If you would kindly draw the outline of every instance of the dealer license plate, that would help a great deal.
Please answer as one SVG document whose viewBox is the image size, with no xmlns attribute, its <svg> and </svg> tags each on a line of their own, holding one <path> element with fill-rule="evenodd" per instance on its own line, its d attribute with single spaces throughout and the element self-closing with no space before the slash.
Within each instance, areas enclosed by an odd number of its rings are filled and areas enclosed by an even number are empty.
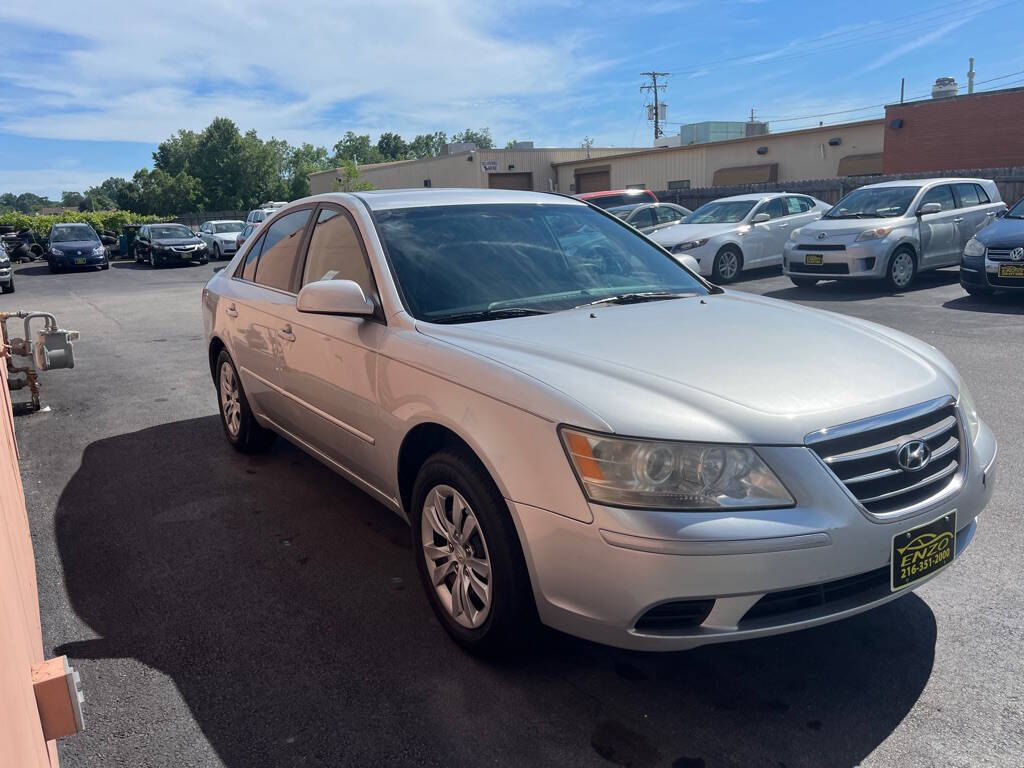
<svg viewBox="0 0 1024 768">
<path fill-rule="evenodd" d="M 75 258 L 73 262 L 77 265 L 82 265 L 87 263 L 87 260 L 84 258 Z"/>
<path fill-rule="evenodd" d="M 1000 264 L 998 271 L 998 276 L 1002 278 L 1024 278 L 1024 265 L 1012 264 Z"/>
<path fill-rule="evenodd" d="M 823 265 L 823 256 L 820 254 L 806 254 L 804 260 L 804 265 Z"/>
<path fill-rule="evenodd" d="M 953 561 L 955 548 L 956 520 L 956 511 L 954 510 L 931 522 L 894 536 L 892 542 L 891 579 L 891 590 L 896 591 L 906 587 L 923 578 L 933 574 Z"/>
</svg>

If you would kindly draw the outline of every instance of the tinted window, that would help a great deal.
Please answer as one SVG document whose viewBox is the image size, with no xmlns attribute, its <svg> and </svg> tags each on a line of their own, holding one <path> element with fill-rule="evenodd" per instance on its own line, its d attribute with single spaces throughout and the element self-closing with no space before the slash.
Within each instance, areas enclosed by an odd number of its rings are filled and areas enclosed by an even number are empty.
<svg viewBox="0 0 1024 768">
<path fill-rule="evenodd" d="M 758 209 L 757 213 L 767 213 L 771 219 L 779 218 L 790 214 L 783 198 L 775 198 L 765 203 Z"/>
<path fill-rule="evenodd" d="M 307 210 L 294 211 L 278 219 L 271 224 L 266 234 L 255 277 L 255 283 L 286 291 L 292 290 L 292 280 L 299 255 L 298 248 L 311 211 Z"/>
<path fill-rule="evenodd" d="M 991 201 L 987 193 L 984 188 L 979 185 L 974 185 L 978 197 L 981 204 L 989 204 Z"/>
<path fill-rule="evenodd" d="M 978 196 L 978 187 L 970 183 L 955 184 L 960 200 L 961 207 L 978 206 L 981 202 Z"/>
<path fill-rule="evenodd" d="M 477 205 L 422 207 L 377 212 L 378 232 L 386 246 L 394 274 L 413 316 L 424 319 L 444 322 L 448 316 L 510 307 L 557 311 L 625 292 L 664 291 L 706 294 L 706 289 L 676 262 L 646 238 L 587 207 L 573 205 L 481 204 Z"/>
<path fill-rule="evenodd" d="M 322 209 L 319 215 L 311 238 L 303 275 L 302 284 L 321 280 L 342 279 L 352 280 L 359 284 L 367 296 L 374 295 L 374 284 L 369 271 L 361 238 L 348 215 L 335 209 Z"/>
<path fill-rule="evenodd" d="M 241 266 L 240 273 L 241 278 L 248 281 L 253 281 L 255 276 L 256 268 L 260 253 L 265 239 L 265 235 L 261 235 L 259 239 L 252 244 L 252 246 L 248 251 L 244 262 Z"/>
<path fill-rule="evenodd" d="M 943 211 L 951 210 L 955 208 L 955 203 L 950 185 L 940 185 L 929 190 L 922 199 L 919 207 L 929 203 L 940 203 Z"/>
<path fill-rule="evenodd" d="M 676 221 L 682 218 L 682 213 L 676 209 L 665 206 L 660 206 L 655 209 L 658 224 L 659 223 L 666 223 Z"/>
<path fill-rule="evenodd" d="M 629 223 L 636 227 L 646 227 L 654 225 L 654 208 L 647 207 L 638 210 L 630 221 Z"/>
</svg>

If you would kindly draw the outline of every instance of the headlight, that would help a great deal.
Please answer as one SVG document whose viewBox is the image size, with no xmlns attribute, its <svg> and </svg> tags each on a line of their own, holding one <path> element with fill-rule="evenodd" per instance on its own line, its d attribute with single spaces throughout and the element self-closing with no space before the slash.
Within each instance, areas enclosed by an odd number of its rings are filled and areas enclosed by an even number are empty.
<svg viewBox="0 0 1024 768">
<path fill-rule="evenodd" d="M 967 429 L 970 442 L 972 445 L 976 439 L 980 429 L 980 419 L 975 402 L 962 378 L 959 382 L 959 393 L 958 404 L 964 419 Z"/>
<path fill-rule="evenodd" d="M 704 245 L 708 242 L 709 238 L 705 238 L 696 240 L 680 243 L 675 246 L 671 249 L 671 252 L 676 253 L 682 253 L 692 249 L 698 248 Z"/>
<path fill-rule="evenodd" d="M 64 251 L 60 249 L 52 247 L 50 249 L 51 254 L 58 256 L 60 256 L 64 255 Z"/>
<path fill-rule="evenodd" d="M 568 455 L 585 494 L 590 501 L 620 506 L 665 509 L 711 511 L 755 507 L 786 507 L 795 503 L 783 485 L 752 448 L 744 446 L 627 439 L 562 428 L 561 436 Z"/>
<path fill-rule="evenodd" d="M 856 239 L 857 242 L 881 239 L 889 235 L 893 231 L 894 227 L 890 226 L 876 228 L 867 230 L 860 233 Z"/>
<path fill-rule="evenodd" d="M 105 249 L 102 245 L 93 249 L 92 254 L 95 255 L 101 256 L 105 254 Z"/>
<path fill-rule="evenodd" d="M 801 232 L 801 228 L 797 228 L 792 230 L 790 236 L 790 240 L 795 241 L 797 240 Z"/>
<path fill-rule="evenodd" d="M 964 250 L 964 255 L 970 257 L 979 257 L 984 256 L 986 248 L 983 244 L 974 237 L 972 237 L 966 244 Z"/>
</svg>

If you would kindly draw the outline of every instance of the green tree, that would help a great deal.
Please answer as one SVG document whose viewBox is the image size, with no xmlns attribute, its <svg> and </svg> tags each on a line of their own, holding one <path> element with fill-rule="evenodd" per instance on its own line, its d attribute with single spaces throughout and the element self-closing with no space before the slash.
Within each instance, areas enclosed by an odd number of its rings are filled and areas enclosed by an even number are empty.
<svg viewBox="0 0 1024 768">
<path fill-rule="evenodd" d="M 84 198 L 81 192 L 74 191 L 62 191 L 61 202 L 63 207 L 73 208 L 80 206 Z"/>
<path fill-rule="evenodd" d="M 157 150 L 153 153 L 154 167 L 174 175 L 184 171 L 188 173 L 193 172 L 197 155 L 199 140 L 199 134 L 190 130 L 179 130 L 177 134 L 159 144 Z"/>
<path fill-rule="evenodd" d="M 116 203 L 96 188 L 91 188 L 83 198 L 77 207 L 81 211 L 96 211 L 115 210 L 117 207 Z"/>
<path fill-rule="evenodd" d="M 339 174 L 332 186 L 333 191 L 349 192 L 362 191 L 373 189 L 373 185 L 367 181 L 361 178 L 358 168 L 354 162 L 350 160 L 343 160 L 338 170 Z"/>
<path fill-rule="evenodd" d="M 327 149 L 309 143 L 305 143 L 300 146 L 291 148 L 285 162 L 285 182 L 287 190 L 287 199 L 294 200 L 310 195 L 309 174 L 319 171 L 328 170 L 334 167 Z"/>
<path fill-rule="evenodd" d="M 410 153 L 414 157 L 420 159 L 440 156 L 445 146 L 449 142 L 445 132 L 440 131 L 435 133 L 418 135 L 408 144 Z"/>
<path fill-rule="evenodd" d="M 117 209 L 131 211 L 140 211 L 140 189 L 134 182 L 120 177 L 110 177 L 98 186 L 86 189 L 86 198 L 100 195 L 112 201 Z"/>
<path fill-rule="evenodd" d="M 377 149 L 384 161 L 403 160 L 409 158 L 409 146 L 405 140 L 398 134 L 391 132 L 385 132 L 380 135 L 377 144 Z"/>
<path fill-rule="evenodd" d="M 489 149 L 493 148 L 493 141 L 488 127 L 484 127 L 477 131 L 468 128 L 461 132 L 453 135 L 451 139 L 452 143 L 472 142 L 479 149 Z"/>
<path fill-rule="evenodd" d="M 371 143 L 369 135 L 356 135 L 351 131 L 347 131 L 342 138 L 334 146 L 333 164 L 339 168 L 346 159 L 360 165 L 381 162 L 383 158 L 377 148 Z"/>
<path fill-rule="evenodd" d="M 182 172 L 172 175 L 158 168 L 153 170 L 141 169 L 134 174 L 133 179 L 140 191 L 140 212 L 165 216 L 198 211 L 202 200 L 202 189 L 200 180 Z"/>
</svg>

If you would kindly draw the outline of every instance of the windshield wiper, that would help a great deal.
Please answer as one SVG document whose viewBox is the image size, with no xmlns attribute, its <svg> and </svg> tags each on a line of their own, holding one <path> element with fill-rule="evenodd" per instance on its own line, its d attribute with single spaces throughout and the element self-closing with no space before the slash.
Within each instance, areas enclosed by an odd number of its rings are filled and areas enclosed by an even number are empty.
<svg viewBox="0 0 1024 768">
<path fill-rule="evenodd" d="M 578 305 L 574 309 L 609 303 L 620 304 L 630 304 L 654 301 L 696 297 L 699 294 L 690 292 L 684 293 L 650 291 L 648 292 L 634 292 L 615 295 Z"/>
<path fill-rule="evenodd" d="M 499 319 L 548 314 L 549 310 L 525 307 L 498 307 L 494 308 L 453 314 L 431 319 L 428 321 L 441 324 L 449 324 Z"/>
</svg>

